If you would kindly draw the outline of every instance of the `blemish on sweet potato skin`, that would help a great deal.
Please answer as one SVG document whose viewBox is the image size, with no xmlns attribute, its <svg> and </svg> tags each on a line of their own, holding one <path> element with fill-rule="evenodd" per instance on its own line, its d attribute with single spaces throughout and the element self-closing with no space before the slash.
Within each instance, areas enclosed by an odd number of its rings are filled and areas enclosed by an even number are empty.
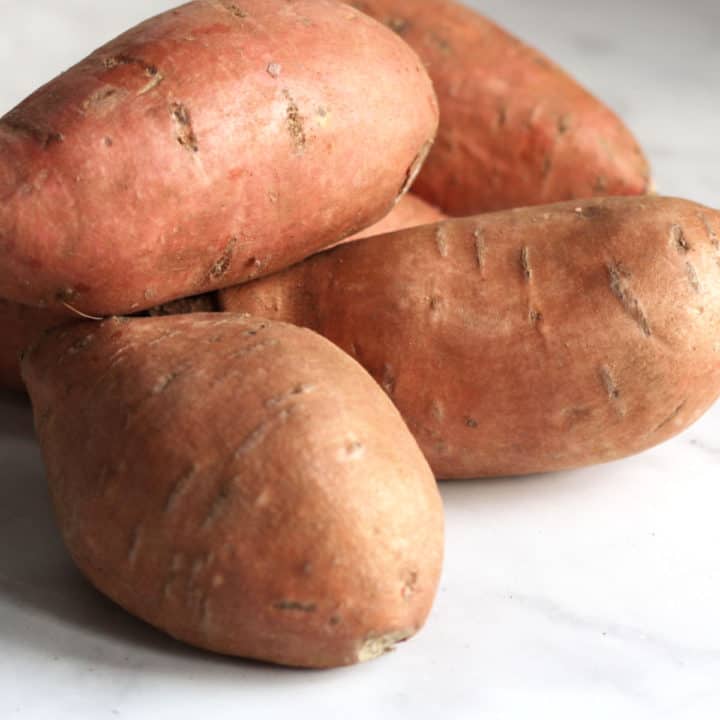
<svg viewBox="0 0 720 720">
<path fill-rule="evenodd" d="M 186 106 L 179 102 L 175 102 L 170 105 L 170 112 L 176 127 L 176 138 L 178 143 L 187 150 L 193 153 L 197 153 L 199 149 L 198 141 L 193 128 L 190 112 Z"/>
</svg>

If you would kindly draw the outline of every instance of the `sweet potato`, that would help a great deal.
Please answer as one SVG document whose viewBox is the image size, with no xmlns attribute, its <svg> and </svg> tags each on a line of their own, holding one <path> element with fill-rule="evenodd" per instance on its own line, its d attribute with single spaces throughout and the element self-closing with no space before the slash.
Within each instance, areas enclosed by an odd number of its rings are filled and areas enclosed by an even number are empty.
<svg viewBox="0 0 720 720">
<path fill-rule="evenodd" d="M 24 387 L 20 371 L 20 355 L 43 331 L 72 322 L 64 312 L 53 309 L 35 308 L 0 299 L 0 336 L 2 340 L 0 347 L 0 388 L 23 391 Z M 206 294 L 200 296 L 185 298 L 152 308 L 147 313 L 153 316 L 160 315 L 169 315 L 215 311 L 215 298 L 213 294 Z"/>
<path fill-rule="evenodd" d="M 29 345 L 41 331 L 66 323 L 70 320 L 64 313 L 53 310 L 33 308 L 0 299 L 0 335 L 5 339 L 0 349 L 0 388 L 24 390 L 19 365 L 20 352 Z M 402 197 L 390 213 L 380 221 L 347 240 L 347 242 L 361 238 L 439 221 L 446 217 L 443 213 L 411 193 Z M 150 309 L 148 313 L 153 316 L 182 314 L 215 311 L 214 294 L 210 293 L 177 300 Z"/>
<path fill-rule="evenodd" d="M 392 232 L 399 230 L 437 222 L 447 219 L 446 215 L 438 209 L 431 205 L 412 193 L 408 193 L 401 198 L 390 213 L 380 221 L 347 239 L 347 242 Z"/>
<path fill-rule="evenodd" d="M 214 314 L 132 319 L 77 324 L 48 334 L 24 357 L 23 372 L 31 397 L 54 505 L 64 539 L 75 562 L 94 585 L 129 611 L 187 643 L 218 652 L 296 666 L 323 667 L 350 664 L 378 656 L 415 633 L 424 623 L 437 588 L 443 550 L 441 501 L 431 471 L 395 408 L 365 371 L 341 351 L 308 330 L 240 316 Z"/>
<path fill-rule="evenodd" d="M 125 314 L 271 272 L 380 220 L 412 181 L 437 130 L 437 105 L 431 82 L 413 51 L 385 27 L 350 7 L 328 0 L 247 0 L 240 4 L 226 0 L 197 0 L 151 19 L 123 34 L 30 96 L 0 121 L 0 297 L 35 306 L 70 306 L 92 315 Z"/>
<path fill-rule="evenodd" d="M 602 195 L 629 195 L 646 193 L 649 186 L 649 167 L 635 139 L 618 117 L 555 64 L 484 17 L 452 0 L 357 0 L 351 4 L 388 25 L 413 47 L 427 66 L 438 95 L 441 117 L 438 139 L 414 188 L 420 196 L 454 216 Z"/>
<path fill-rule="evenodd" d="M 24 390 L 24 385 L 20 373 L 19 361 L 22 351 L 38 337 L 46 329 L 64 324 L 70 320 L 62 313 L 47 309 L 39 309 L 0 299 L 0 374 L 0 389 L 8 389 L 18 391 Z"/>
<path fill-rule="evenodd" d="M 222 307 L 309 326 L 357 357 L 394 399 L 438 476 L 449 478 L 534 473 L 608 461 L 647 449 L 686 428 L 710 406 L 720 391 L 720 213 L 684 200 L 651 197 L 598 199 L 504 212 L 447 222 L 364 240 L 320 254 L 282 273 L 222 293 Z"/>
</svg>

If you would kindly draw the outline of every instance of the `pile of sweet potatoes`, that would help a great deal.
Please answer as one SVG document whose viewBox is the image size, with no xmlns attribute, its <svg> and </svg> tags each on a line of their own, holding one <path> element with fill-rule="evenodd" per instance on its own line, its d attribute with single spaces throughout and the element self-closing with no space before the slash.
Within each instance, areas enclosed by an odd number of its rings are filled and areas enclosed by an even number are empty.
<svg viewBox="0 0 720 720">
<path fill-rule="evenodd" d="M 652 195 L 648 165 L 632 134 L 612 112 L 548 59 L 454 0 L 293 0 L 194 0 L 122 34 L 40 89 L 0 119 L 0 384 L 29 392 L 59 526 L 75 563 L 97 588 L 137 616 L 185 642 L 214 651 L 294 666 L 333 667 L 375 658 L 412 636 L 425 623 L 438 587 L 443 555 L 443 513 L 435 479 L 527 474 L 619 459 L 670 438 L 700 417 L 720 394 L 720 213 L 689 201 Z"/>
</svg>

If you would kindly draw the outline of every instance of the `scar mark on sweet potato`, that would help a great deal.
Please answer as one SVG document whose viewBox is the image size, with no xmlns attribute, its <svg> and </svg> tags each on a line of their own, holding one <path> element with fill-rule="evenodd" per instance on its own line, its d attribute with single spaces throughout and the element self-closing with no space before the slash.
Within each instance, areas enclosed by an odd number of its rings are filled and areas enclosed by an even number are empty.
<svg viewBox="0 0 720 720">
<path fill-rule="evenodd" d="M 703 224 L 707 234 L 708 238 L 713 246 L 716 248 L 720 247 L 720 241 L 716 232 L 712 227 L 711 223 L 707 216 L 703 213 L 699 213 L 699 217 Z"/>
<path fill-rule="evenodd" d="M 621 393 L 614 377 L 611 369 L 605 365 L 600 368 L 599 372 L 601 380 L 609 401 L 613 404 L 621 415 L 625 414 L 624 410 L 620 405 Z"/>
<path fill-rule="evenodd" d="M 670 232 L 670 241 L 677 250 L 679 252 L 684 254 L 689 252 L 691 248 L 686 236 L 683 228 L 679 225 L 672 225 Z"/>
<path fill-rule="evenodd" d="M 294 412 L 294 405 L 289 405 L 258 425 L 245 436 L 235 450 L 233 458 L 237 459 L 253 450 L 264 442 L 266 438 L 283 425 L 284 425 Z"/>
<path fill-rule="evenodd" d="M 206 514 L 201 526 L 204 531 L 211 528 L 224 513 L 232 495 L 232 486 L 226 483 L 219 488 L 216 495 L 213 499 Z M 196 574 L 195 569 L 195 565 L 192 572 Z"/>
<path fill-rule="evenodd" d="M 431 139 L 424 144 L 408 169 L 406 177 L 397 197 L 396 202 L 411 188 L 421 170 L 433 144 L 433 140 Z"/>
<path fill-rule="evenodd" d="M 288 132 L 295 148 L 296 153 L 302 153 L 305 147 L 307 140 L 304 127 L 304 122 L 299 110 L 298 106 L 287 89 L 283 89 L 283 94 L 287 102 L 286 109 L 286 120 Z"/>
<path fill-rule="evenodd" d="M 530 309 L 529 313 L 529 317 L 528 317 L 530 325 L 537 328 L 543 320 L 543 314 L 539 311 L 534 309 Z"/>
<path fill-rule="evenodd" d="M 439 34 L 431 30 L 427 35 L 428 38 L 436 47 L 438 49 L 444 54 L 450 54 L 452 50 L 452 46 L 450 42 L 445 38 Z"/>
<path fill-rule="evenodd" d="M 131 535 L 128 553 L 128 561 L 130 565 L 134 565 L 142 545 L 143 537 L 142 525 L 138 525 L 133 531 Z"/>
<path fill-rule="evenodd" d="M 507 106 L 503 104 L 497 109 L 496 118 L 496 123 L 498 128 L 501 129 L 506 127 L 508 118 L 508 110 Z"/>
<path fill-rule="evenodd" d="M 419 579 L 419 573 L 416 571 L 412 571 L 407 574 L 404 580 L 401 592 L 402 598 L 408 602 L 412 597 L 416 593 Z"/>
<path fill-rule="evenodd" d="M 442 296 L 436 295 L 430 296 L 429 305 L 431 311 L 436 312 L 442 309 L 443 304 L 443 300 Z"/>
<path fill-rule="evenodd" d="M 238 241 L 236 237 L 232 236 L 229 240 L 223 254 L 214 262 L 209 271 L 209 276 L 211 280 L 219 280 L 229 269 L 232 263 L 235 247 Z"/>
<path fill-rule="evenodd" d="M 386 20 L 386 25 L 392 30 L 399 35 L 403 35 L 410 27 L 410 22 L 406 18 L 396 17 L 392 17 Z"/>
<path fill-rule="evenodd" d="M 476 429 L 480 426 L 477 420 L 470 416 L 466 416 L 464 420 L 466 427 L 470 428 L 471 429 Z"/>
<path fill-rule="evenodd" d="M 312 613 L 316 611 L 317 607 L 316 603 L 305 603 L 289 600 L 282 600 L 273 604 L 273 609 L 284 611 L 294 611 L 308 613 Z"/>
<path fill-rule="evenodd" d="M 151 76 L 151 78 L 147 84 L 137 91 L 136 95 L 141 96 L 153 90 L 164 80 L 164 76 L 158 71 L 155 75 Z"/>
<path fill-rule="evenodd" d="M 686 264 L 686 270 L 689 282 L 693 289 L 699 294 L 702 290 L 701 285 L 697 271 L 694 265 L 689 261 Z"/>
<path fill-rule="evenodd" d="M 484 231 L 480 228 L 476 228 L 473 233 L 475 256 L 478 268 L 482 271 L 484 269 L 485 263 L 486 245 L 484 237 Z"/>
<path fill-rule="evenodd" d="M 685 407 L 687 403 L 687 400 L 684 400 L 674 411 L 655 428 L 654 433 L 659 431 L 675 420 Z"/>
<path fill-rule="evenodd" d="M 389 364 L 384 364 L 381 379 L 381 385 L 388 395 L 392 397 L 394 395 L 396 388 L 396 378 L 394 372 Z"/>
<path fill-rule="evenodd" d="M 248 345 L 239 350 L 232 353 L 226 356 L 226 359 L 232 361 L 254 353 L 264 351 L 264 350 L 278 346 L 279 342 L 273 339 L 256 343 L 251 345 Z"/>
<path fill-rule="evenodd" d="M 229 12 L 234 16 L 240 19 L 244 19 L 248 17 L 248 13 L 240 8 L 237 4 L 233 2 L 229 2 L 221 1 L 221 5 Z"/>
<path fill-rule="evenodd" d="M 92 94 L 84 101 L 82 106 L 85 111 L 107 104 L 107 101 L 118 94 L 117 88 L 111 87 L 106 87 L 98 90 Z"/>
<path fill-rule="evenodd" d="M 353 441 L 348 443 L 345 447 L 345 455 L 347 460 L 358 460 L 365 456 L 365 446 L 361 442 Z"/>
<path fill-rule="evenodd" d="M 12 117 L 12 112 L 3 119 L 0 122 L 10 128 L 17 131 L 26 133 L 28 135 L 45 149 L 47 149 L 54 145 L 64 142 L 64 136 L 59 132 L 44 129 L 26 120 Z"/>
<path fill-rule="evenodd" d="M 156 76 L 159 72 L 156 66 L 140 58 L 125 54 L 119 54 L 102 59 L 103 64 L 106 69 L 113 69 L 120 66 L 127 65 L 135 65 L 141 68 L 148 77 Z"/>
<path fill-rule="evenodd" d="M 152 389 L 152 395 L 159 395 L 165 392 L 170 385 L 180 376 L 181 372 L 171 372 L 160 376 Z"/>
<path fill-rule="evenodd" d="M 564 135 L 570 130 L 572 122 L 572 117 L 568 114 L 563 114 L 558 118 L 557 125 L 558 135 Z"/>
<path fill-rule="evenodd" d="M 198 140 L 195 134 L 190 113 L 186 106 L 178 102 L 170 104 L 170 112 L 176 126 L 176 138 L 178 143 L 184 148 L 190 152 L 195 153 L 199 150 Z"/>
<path fill-rule="evenodd" d="M 281 75 L 282 66 L 276 62 L 272 62 L 267 65 L 266 71 L 272 78 L 276 79 Z"/>
<path fill-rule="evenodd" d="M 173 486 L 168 495 L 164 507 L 164 513 L 170 513 L 176 508 L 179 501 L 186 495 L 192 484 L 197 472 L 197 469 L 194 465 L 178 479 Z"/>
<path fill-rule="evenodd" d="M 530 281 L 532 277 L 532 270 L 530 258 L 530 250 L 528 246 L 524 246 L 521 251 L 520 260 L 521 267 L 525 278 L 528 281 Z"/>
<path fill-rule="evenodd" d="M 436 245 L 439 253 L 442 258 L 448 258 L 448 245 L 444 225 L 438 225 L 435 234 Z"/>
<path fill-rule="evenodd" d="M 295 397 L 312 393 L 317 389 L 315 385 L 302 383 L 299 383 L 289 390 L 276 396 L 270 398 L 265 403 L 268 408 L 280 406 Z"/>
<path fill-rule="evenodd" d="M 652 332 L 649 322 L 639 301 L 634 295 L 629 285 L 629 281 L 631 277 L 630 272 L 617 263 L 611 263 L 606 266 L 609 277 L 609 282 L 610 290 L 620 302 L 625 312 L 632 318 L 642 331 L 645 336 L 650 337 Z"/>
</svg>

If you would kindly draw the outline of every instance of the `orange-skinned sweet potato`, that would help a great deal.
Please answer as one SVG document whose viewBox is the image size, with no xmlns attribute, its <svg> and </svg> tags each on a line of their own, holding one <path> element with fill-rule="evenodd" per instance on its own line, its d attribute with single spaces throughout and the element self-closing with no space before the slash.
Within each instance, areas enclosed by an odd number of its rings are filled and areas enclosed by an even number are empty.
<svg viewBox="0 0 720 720">
<path fill-rule="evenodd" d="M 0 345 L 0 388 L 23 391 L 24 387 L 20 371 L 20 358 L 23 351 L 38 338 L 41 333 L 51 328 L 73 322 L 64 311 L 36 308 L 0 299 L 0 337 L 3 341 Z M 150 315 L 169 315 L 199 312 L 213 312 L 215 308 L 215 299 L 212 293 L 199 296 L 185 298 L 152 308 L 148 311 Z"/>
<path fill-rule="evenodd" d="M 448 218 L 443 212 L 426 202 L 413 193 L 408 193 L 401 198 L 390 213 L 378 222 L 347 239 L 346 242 L 388 233 L 399 230 L 442 221 Z"/>
<path fill-rule="evenodd" d="M 286 271 L 221 293 L 223 308 L 303 324 L 323 334 L 358 359 L 393 398 L 439 477 L 454 478 L 544 472 L 612 460 L 643 450 L 669 438 L 696 420 L 720 394 L 720 213 L 684 200 L 651 197 L 598 199 L 516 210 L 450 221 L 365 240 L 322 253 Z"/>
<path fill-rule="evenodd" d="M 0 299 L 0 388 L 21 391 L 25 388 L 20 373 L 20 356 L 23 350 L 39 336 L 46 329 L 64 324 L 70 320 L 63 313 L 46 309 L 39 309 Z"/>
<path fill-rule="evenodd" d="M 424 623 L 437 589 L 443 550 L 442 506 L 434 478 L 417 445 L 390 400 L 358 364 L 327 341 L 305 329 L 239 316 L 214 314 L 83 322 L 48 334 L 26 354 L 23 364 L 56 512 L 64 540 L 76 564 L 95 586 L 128 610 L 182 641 L 213 651 L 295 666 L 326 667 L 351 664 L 376 657 L 414 634 Z"/>
<path fill-rule="evenodd" d="M 437 128 L 437 104 L 430 80 L 412 50 L 386 28 L 351 7 L 328 0 L 248 0 L 240 4 L 226 0 L 197 0 L 137 25 L 31 95 L 0 121 L 0 297 L 35 306 L 70 306 L 90 315 L 127 314 L 183 296 L 193 295 L 277 270 L 381 219 L 413 181 Z"/>
<path fill-rule="evenodd" d="M 0 299 L 0 336 L 4 339 L 0 349 L 0 387 L 23 391 L 24 387 L 20 374 L 19 359 L 21 353 L 42 331 L 68 322 L 69 318 L 62 311 L 34 308 Z M 349 241 L 439 221 L 446 218 L 443 213 L 409 192 L 401 198 L 390 213 L 380 221 L 345 241 Z M 213 293 L 188 298 L 184 298 L 149 309 L 149 315 L 167 315 L 197 312 L 211 312 L 215 309 Z"/>
<path fill-rule="evenodd" d="M 425 63 L 437 91 L 441 113 L 439 137 L 414 188 L 419 195 L 450 214 L 456 216 L 600 195 L 630 195 L 646 193 L 650 184 L 647 161 L 631 133 L 611 110 L 591 95 L 557 65 L 486 18 L 453 0 L 356 0 L 351 4 L 389 26 L 411 45 Z"/>
</svg>

